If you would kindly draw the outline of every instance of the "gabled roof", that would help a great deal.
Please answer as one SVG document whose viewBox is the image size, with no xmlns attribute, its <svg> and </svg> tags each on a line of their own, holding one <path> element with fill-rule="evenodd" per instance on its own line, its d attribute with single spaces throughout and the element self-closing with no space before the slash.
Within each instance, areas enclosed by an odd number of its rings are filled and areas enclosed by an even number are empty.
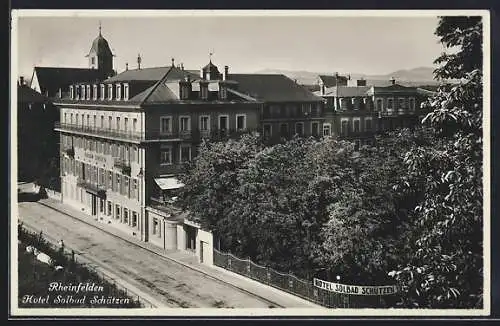
<svg viewBox="0 0 500 326">
<path fill-rule="evenodd" d="M 330 87 L 337 86 L 337 80 L 341 82 L 341 84 L 343 84 L 347 83 L 347 77 L 345 76 L 337 75 L 339 76 L 327 75 L 319 75 L 319 78 L 325 87 Z"/>
<path fill-rule="evenodd" d="M 65 90 L 72 84 L 80 82 L 92 82 L 98 80 L 100 77 L 100 73 L 97 69 L 81 68 L 59 67 L 35 67 L 33 73 L 37 77 L 32 79 L 32 83 L 34 79 L 37 80 L 42 94 L 48 93 L 52 94 L 56 92 L 61 88 Z"/>
<path fill-rule="evenodd" d="M 49 101 L 46 97 L 32 89 L 26 85 L 20 86 L 22 85 L 18 85 L 17 90 L 17 102 L 20 103 L 45 103 Z"/>
<path fill-rule="evenodd" d="M 122 82 L 139 81 L 158 81 L 164 77 L 169 72 L 169 80 L 179 80 L 184 79 L 185 76 L 189 75 L 191 79 L 199 78 L 199 72 L 191 70 L 183 70 L 177 67 L 167 66 L 163 67 L 143 68 L 140 69 L 128 70 L 123 72 L 105 80 L 104 83 Z"/>
<path fill-rule="evenodd" d="M 315 95 L 304 87 L 295 83 L 292 79 L 280 74 L 230 74 L 229 79 L 238 82 L 237 91 L 258 100 L 270 102 L 301 102 L 322 101 L 321 97 Z"/>
</svg>

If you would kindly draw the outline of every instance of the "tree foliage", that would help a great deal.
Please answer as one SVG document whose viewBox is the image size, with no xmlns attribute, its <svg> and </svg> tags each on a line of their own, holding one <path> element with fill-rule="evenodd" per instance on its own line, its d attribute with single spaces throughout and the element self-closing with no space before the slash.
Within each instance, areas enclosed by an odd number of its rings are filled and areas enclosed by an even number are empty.
<svg viewBox="0 0 500 326">
<path fill-rule="evenodd" d="M 435 62 L 442 65 L 434 71 L 439 78 L 461 78 L 460 84 L 440 88 L 437 95 L 428 102 L 433 111 L 422 120 L 434 139 L 432 144 L 420 145 L 407 152 L 404 159 L 407 169 L 406 182 L 399 185 L 398 191 L 416 191 L 420 196 L 420 200 L 411 215 L 413 220 L 409 237 L 411 246 L 403 265 L 391 273 L 405 288 L 403 304 L 407 306 L 432 307 L 480 307 L 482 303 L 483 284 L 482 235 L 483 220 L 482 145 L 482 30 L 481 19 L 477 17 L 442 17 L 436 31 L 445 47 L 455 47 L 455 53 L 442 55 Z"/>
</svg>

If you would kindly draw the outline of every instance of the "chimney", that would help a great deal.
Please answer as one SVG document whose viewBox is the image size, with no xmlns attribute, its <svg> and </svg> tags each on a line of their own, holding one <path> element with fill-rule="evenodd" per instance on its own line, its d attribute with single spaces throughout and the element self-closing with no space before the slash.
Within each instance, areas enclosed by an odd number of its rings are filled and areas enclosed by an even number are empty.
<svg viewBox="0 0 500 326">
<path fill-rule="evenodd" d="M 175 59 L 173 58 L 171 58 L 171 66 L 174 67 L 175 67 Z"/>
<path fill-rule="evenodd" d="M 184 71 L 184 67 L 182 62 L 180 65 L 181 70 Z"/>
<path fill-rule="evenodd" d="M 58 93 L 58 97 L 61 98 L 62 98 L 62 90 L 63 89 L 59 88 Z"/>
<path fill-rule="evenodd" d="M 394 77 L 392 77 L 390 81 L 391 81 L 391 85 L 395 85 L 396 81 Z"/>
<path fill-rule="evenodd" d="M 141 65 L 142 59 L 139 53 L 137 59 L 138 68 L 139 70 L 141 69 Z"/>
<path fill-rule="evenodd" d="M 25 77 L 21 76 L 19 78 L 19 85 L 22 86 L 24 85 L 24 78 Z"/>
<path fill-rule="evenodd" d="M 351 75 L 349 74 L 348 76 L 348 80 L 351 80 Z"/>
<path fill-rule="evenodd" d="M 128 63 L 126 63 L 126 69 L 124 70 L 128 71 Z"/>
<path fill-rule="evenodd" d="M 227 80 L 228 79 L 229 71 L 229 66 L 225 65 L 227 66 L 224 66 L 224 69 L 223 80 Z"/>
</svg>

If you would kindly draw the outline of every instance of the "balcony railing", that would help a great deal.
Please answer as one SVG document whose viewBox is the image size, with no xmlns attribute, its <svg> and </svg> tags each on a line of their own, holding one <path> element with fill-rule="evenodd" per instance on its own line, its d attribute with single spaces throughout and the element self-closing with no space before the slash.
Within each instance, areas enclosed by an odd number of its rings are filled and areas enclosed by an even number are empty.
<svg viewBox="0 0 500 326">
<path fill-rule="evenodd" d="M 121 169 L 122 173 L 126 175 L 130 176 L 131 171 L 131 167 L 129 162 L 123 159 L 117 158 L 115 158 L 114 162 L 114 166 L 120 169 Z"/>
<path fill-rule="evenodd" d="M 171 132 L 164 132 L 156 131 L 142 132 L 128 131 L 108 128 L 104 128 L 65 123 L 55 122 L 55 129 L 59 129 L 63 131 L 68 131 L 84 133 L 100 137 L 108 137 L 136 141 L 156 140 L 177 139 L 191 139 L 191 131 Z"/>
<path fill-rule="evenodd" d="M 82 179 L 80 177 L 77 181 L 77 186 L 81 187 L 92 193 L 101 197 L 106 197 L 106 189 L 103 187 Z"/>
</svg>

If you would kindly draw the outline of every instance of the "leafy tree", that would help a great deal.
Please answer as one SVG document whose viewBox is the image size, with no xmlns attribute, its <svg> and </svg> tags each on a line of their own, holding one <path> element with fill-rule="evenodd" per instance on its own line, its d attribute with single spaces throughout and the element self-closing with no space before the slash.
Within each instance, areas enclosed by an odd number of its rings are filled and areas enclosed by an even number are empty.
<svg viewBox="0 0 500 326">
<path fill-rule="evenodd" d="M 480 17 L 441 17 L 436 32 L 444 46 L 454 49 L 454 53 L 442 55 L 434 62 L 440 66 L 435 70 L 435 77 L 445 79 L 460 79 L 460 84 L 440 87 L 437 95 L 428 102 L 433 111 L 422 120 L 434 138 L 433 143 L 416 146 L 405 154 L 407 172 L 404 182 L 400 183 L 398 192 L 415 192 L 419 201 L 411 215 L 414 221 L 407 236 L 410 247 L 402 264 L 390 274 L 403 285 L 403 305 L 412 307 L 455 308 L 476 308 L 482 306 L 483 280 L 483 246 L 482 230 L 483 226 L 482 135 L 482 25 Z"/>
<path fill-rule="evenodd" d="M 200 145 L 199 152 L 189 169 L 189 173 L 179 177 L 185 185 L 181 194 L 181 204 L 184 208 L 188 208 L 194 221 L 201 223 L 202 227 L 213 231 L 217 234 L 225 234 L 221 239 L 225 241 L 221 244 L 227 248 L 232 245 L 233 239 L 230 235 L 234 232 L 233 228 L 238 227 L 228 221 L 228 214 L 234 199 L 234 194 L 238 186 L 237 174 L 242 165 L 254 156 L 261 148 L 259 137 L 244 134 L 239 140 L 230 140 L 223 142 L 204 142 Z"/>
</svg>

